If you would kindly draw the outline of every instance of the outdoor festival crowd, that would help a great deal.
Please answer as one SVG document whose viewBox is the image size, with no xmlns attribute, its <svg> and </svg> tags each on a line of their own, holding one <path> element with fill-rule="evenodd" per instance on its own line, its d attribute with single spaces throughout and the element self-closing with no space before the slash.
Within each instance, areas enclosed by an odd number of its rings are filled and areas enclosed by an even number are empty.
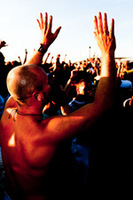
<svg viewBox="0 0 133 200">
<path fill-rule="evenodd" d="M 47 188 L 49 199 L 65 200 L 63 199 L 94 199 L 98 196 L 107 199 L 118 195 L 118 186 L 124 195 L 125 183 L 128 184 L 133 177 L 132 153 L 133 149 L 131 140 L 132 136 L 133 89 L 133 61 L 124 59 L 115 59 L 115 70 L 108 73 L 116 75 L 116 88 L 113 95 L 112 89 L 113 86 L 109 86 L 105 91 L 107 79 L 102 84 L 97 101 L 100 105 L 109 104 L 109 101 L 113 101 L 115 95 L 115 103 L 110 104 L 102 113 L 97 109 L 102 109 L 102 106 L 94 110 L 95 114 L 92 113 L 92 121 L 89 126 L 83 130 L 79 128 L 78 134 L 71 137 L 66 137 L 58 146 L 55 154 L 52 158 L 49 173 L 41 176 L 46 180 L 41 180 L 41 184 L 43 184 L 45 188 L 50 187 L 50 193 Z M 38 53 L 46 54 L 46 59 L 41 59 L 40 63 L 33 62 L 33 58 L 28 62 L 28 53 L 25 49 L 25 58 L 23 62 L 20 57 L 15 61 L 5 62 L 5 56 L 0 52 L 0 113 L 2 121 L 2 128 L 7 126 L 4 122 L 5 117 L 3 113 L 5 109 L 9 110 L 9 115 L 7 119 L 11 120 L 14 125 L 17 121 L 17 116 L 21 118 L 27 117 L 29 125 L 34 128 L 34 122 L 30 121 L 27 116 L 32 115 L 41 123 L 38 114 L 22 114 L 27 109 L 21 109 L 25 101 L 29 96 L 18 98 L 17 102 L 21 110 L 8 108 L 5 104 L 12 100 L 10 108 L 16 107 L 15 101 L 11 99 L 17 90 L 17 88 L 13 91 L 12 89 L 17 82 L 11 83 L 7 86 L 8 81 L 10 82 L 11 77 L 15 79 L 13 73 L 7 82 L 7 78 L 13 70 L 20 66 L 37 65 L 44 70 L 48 78 L 48 83 L 51 87 L 50 96 L 44 106 L 42 112 L 41 118 L 48 123 L 50 119 L 62 117 L 69 116 L 74 112 L 93 104 L 95 100 L 96 91 L 100 84 L 102 67 L 103 63 L 102 58 L 90 57 L 82 61 L 72 63 L 70 60 L 66 63 L 66 54 L 63 62 L 59 53 L 55 59 L 50 53 L 43 52 L 42 45 Z M 0 189 L 1 195 L 0 200 L 9 198 L 14 199 L 34 199 L 38 200 L 45 199 L 46 194 L 42 190 L 44 189 L 39 190 L 37 185 L 33 183 L 34 192 L 26 183 L 28 179 L 24 179 L 20 176 L 14 184 L 15 186 L 8 191 L 6 184 L 9 186 L 6 182 L 4 177 L 4 187 L 2 192 Z M 2 148 L 6 151 L 2 153 L 4 160 L 4 169 L 8 175 L 9 171 L 14 177 L 18 176 L 13 172 L 18 170 L 16 164 L 11 164 L 15 168 L 11 170 L 10 162 L 13 163 L 10 159 L 14 159 L 15 155 L 19 160 L 18 150 L 8 158 L 8 162 L 5 158 L 8 150 L 4 147 Z M 30 164 L 33 171 L 40 169 L 42 174 L 43 165 L 36 166 Z M 78 124 L 78 116 L 87 115 L 85 109 L 80 112 L 75 113 Z M 8 48 L 5 41 L 1 41 L 0 48 Z M 97 30 L 100 23 L 100 14 L 97 22 L 95 20 L 95 25 Z M 71 133 L 73 129 L 73 122 L 67 121 L 72 126 L 68 129 Z M 34 151 L 32 152 L 31 157 L 35 154 L 39 144 L 37 144 Z M 21 189 L 20 178 L 26 187 Z M 58 130 L 62 131 L 63 127 L 58 126 L 54 131 Z M 102 98 L 107 91 L 111 92 L 106 97 Z M 27 122 L 25 120 L 21 126 L 22 130 Z M 38 171 L 35 176 L 35 180 L 39 180 L 37 177 L 39 173 Z M 22 87 L 19 93 L 20 97 L 23 92 Z M 40 28 L 42 21 L 42 14 L 41 16 L 41 22 L 38 21 Z M 2 147 L 3 136 L 1 136 L 1 145 Z M 23 161 L 29 163 L 26 157 Z M 39 102 L 40 95 L 36 94 Z M 24 197 L 21 192 L 26 191 Z M 62 124 L 68 124 L 62 120 Z M 38 162 L 44 162 L 37 158 Z M 131 184 L 128 188 L 128 193 L 130 190 Z M 111 48 L 115 51 L 115 47 L 109 47 Z M 6 179 L 11 181 L 12 177 Z M 27 175 L 32 177 L 32 173 Z M 28 186 L 29 191 L 25 189 Z M 101 28 L 96 34 L 98 35 Z M 103 104 L 99 103 L 104 100 Z M 38 56 L 34 58 L 40 59 Z M 50 149 L 46 151 L 54 151 Z M 43 168 L 48 168 L 47 165 Z M 23 166 L 24 170 L 27 168 Z M 17 165 L 20 166 L 21 162 Z M 45 21 L 47 16 L 45 15 Z M 16 100 L 16 96 L 13 98 Z M 54 41 L 52 40 L 50 44 Z M 17 193 L 17 188 L 19 192 Z"/>
</svg>

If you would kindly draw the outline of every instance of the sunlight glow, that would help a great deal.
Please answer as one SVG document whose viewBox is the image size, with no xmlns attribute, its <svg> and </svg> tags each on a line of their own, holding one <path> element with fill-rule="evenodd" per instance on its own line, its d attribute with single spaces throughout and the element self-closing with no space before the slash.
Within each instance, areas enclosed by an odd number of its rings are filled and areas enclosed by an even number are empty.
<svg viewBox="0 0 133 200">
<path fill-rule="evenodd" d="M 70 59 L 73 62 L 77 62 L 86 59 L 89 55 L 89 47 L 91 47 L 91 56 L 96 55 L 98 58 L 100 55 L 99 49 L 97 46 L 93 33 L 94 29 L 93 20 L 94 15 L 97 15 L 99 11 L 108 13 L 108 22 L 110 26 L 110 18 L 114 18 L 116 23 L 115 24 L 115 31 L 117 43 L 116 57 L 132 57 L 133 47 L 133 19 L 133 11 L 132 13 L 133 1 L 131 0 L 94 0 L 96 1 L 86 0 L 79 1 L 73 0 L 61 0 L 63 1 L 55 0 L 57 1 L 52 0 L 48 1 L 42 0 L 39 1 L 35 0 L 7 0 L 1 1 L 0 24 L 0 40 L 5 40 L 9 46 L 1 49 L 1 50 L 5 57 L 6 61 L 18 60 L 19 55 L 23 62 L 25 54 L 25 48 L 28 52 L 28 59 L 33 53 L 33 48 L 37 49 L 39 45 L 40 41 L 40 32 L 36 20 L 39 16 L 40 12 L 48 12 L 48 16 L 53 15 L 53 25 L 52 30 L 54 31 L 59 26 L 63 26 L 56 41 L 50 47 L 48 52 L 52 53 L 49 58 L 50 60 L 53 55 L 55 61 L 57 54 L 61 54 L 61 61 L 63 61 L 65 55 L 67 54 L 66 61 L 67 63 Z"/>
<path fill-rule="evenodd" d="M 13 134 L 9 140 L 8 142 L 8 146 L 11 147 L 15 147 L 15 134 Z"/>
</svg>

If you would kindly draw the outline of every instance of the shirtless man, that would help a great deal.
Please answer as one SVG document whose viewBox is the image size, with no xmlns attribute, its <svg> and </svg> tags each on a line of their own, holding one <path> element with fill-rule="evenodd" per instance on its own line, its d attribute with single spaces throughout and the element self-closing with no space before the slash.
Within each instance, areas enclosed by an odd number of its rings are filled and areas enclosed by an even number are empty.
<svg viewBox="0 0 133 200">
<path fill-rule="evenodd" d="M 60 26 L 53 35 L 51 31 L 52 25 L 52 15 L 50 18 L 49 23 L 47 23 L 47 13 L 45 13 L 45 19 L 41 13 L 40 22 L 38 19 L 39 26 L 42 34 L 41 47 L 25 65 L 14 68 L 8 73 L 7 82 L 8 89 L 11 95 L 5 106 L 5 110 L 1 119 L 0 143 L 2 151 L 3 161 L 6 173 L 6 191 L 10 198 L 14 200 L 22 199 L 31 200 L 43 200 L 48 199 L 47 182 L 47 176 L 50 163 L 55 153 L 56 149 L 60 143 L 68 138 L 74 137 L 92 124 L 108 109 L 114 104 L 115 98 L 115 85 L 116 81 L 114 53 L 116 46 L 114 32 L 114 20 L 112 19 L 110 32 L 108 30 L 107 17 L 105 13 L 102 21 L 101 13 L 98 14 L 98 18 L 94 16 L 95 37 L 102 54 L 102 62 L 101 77 L 96 92 L 94 102 L 85 106 L 78 110 L 68 115 L 51 117 L 43 120 L 41 115 L 43 107 L 47 104 L 47 100 L 49 95 L 50 87 L 48 83 L 48 78 L 45 72 L 38 66 L 41 62 L 44 54 L 48 48 L 56 38 L 61 28 Z"/>
</svg>

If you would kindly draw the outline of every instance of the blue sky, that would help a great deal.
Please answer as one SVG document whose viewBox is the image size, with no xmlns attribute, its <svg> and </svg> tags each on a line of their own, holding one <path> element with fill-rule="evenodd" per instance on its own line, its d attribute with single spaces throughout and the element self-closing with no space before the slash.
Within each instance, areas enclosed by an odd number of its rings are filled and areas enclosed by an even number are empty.
<svg viewBox="0 0 133 200">
<path fill-rule="evenodd" d="M 93 24 L 93 19 L 94 15 L 97 15 L 99 11 L 108 13 L 108 21 L 110 25 L 111 18 L 115 18 L 115 30 L 117 45 L 116 56 L 124 56 L 133 57 L 133 1 L 131 0 L 80 0 L 36 0 L 0 0 L 1 9 L 0 16 L 0 39 L 6 41 L 9 45 L 9 46 L 1 50 L 4 54 L 7 61 L 16 60 L 19 55 L 23 61 L 24 55 L 24 50 L 27 49 L 29 53 L 28 56 L 29 58 L 33 52 L 33 48 L 37 49 L 39 45 L 40 34 L 36 19 L 39 18 L 39 13 L 47 11 L 49 15 L 53 15 L 53 32 L 59 26 L 63 26 L 57 39 L 49 49 L 48 52 L 50 52 L 55 58 L 57 54 L 61 54 L 62 61 L 66 53 L 67 57 L 66 61 L 72 60 L 72 62 L 88 58 L 89 52 L 89 46 L 91 46 L 91 55 L 95 54 L 100 57 L 100 52 L 95 41 L 93 33 L 94 29 Z"/>
</svg>

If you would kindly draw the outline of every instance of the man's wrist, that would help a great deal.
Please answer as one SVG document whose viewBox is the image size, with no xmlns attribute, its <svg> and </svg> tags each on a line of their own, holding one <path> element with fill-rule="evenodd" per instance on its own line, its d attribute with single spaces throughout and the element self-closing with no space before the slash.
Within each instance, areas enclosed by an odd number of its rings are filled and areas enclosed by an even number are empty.
<svg viewBox="0 0 133 200">
<path fill-rule="evenodd" d="M 38 50 L 38 52 L 43 53 L 41 54 L 45 54 L 47 51 L 48 47 L 42 44 L 40 44 L 40 46 Z"/>
<path fill-rule="evenodd" d="M 115 56 L 115 51 L 111 51 L 113 52 L 106 52 L 102 53 L 102 58 L 114 58 Z"/>
</svg>

